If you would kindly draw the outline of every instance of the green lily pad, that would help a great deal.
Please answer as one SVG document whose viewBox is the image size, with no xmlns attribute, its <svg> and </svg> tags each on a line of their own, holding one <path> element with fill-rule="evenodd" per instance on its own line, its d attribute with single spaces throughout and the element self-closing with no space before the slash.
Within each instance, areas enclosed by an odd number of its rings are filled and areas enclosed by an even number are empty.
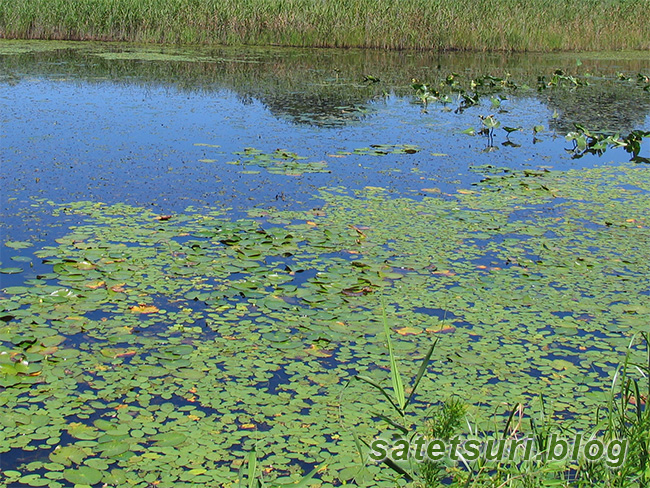
<svg viewBox="0 0 650 488">
<path fill-rule="evenodd" d="M 33 244 L 29 242 L 25 241 L 7 241 L 4 245 L 13 249 L 25 249 L 33 246 Z"/>
<path fill-rule="evenodd" d="M 9 287 L 3 288 L 3 291 L 8 294 L 13 295 L 18 295 L 28 293 L 30 290 L 31 292 L 30 288 L 22 286 L 13 286 Z"/>
<path fill-rule="evenodd" d="M 29 256 L 13 256 L 10 258 L 14 261 L 19 262 L 32 262 L 33 260 L 33 258 Z"/>
<path fill-rule="evenodd" d="M 82 463 L 84 459 L 88 456 L 88 453 L 82 448 L 71 446 L 66 446 L 62 447 L 57 447 L 49 456 L 49 458 L 52 462 L 61 464 L 65 466 L 69 466 L 73 463 L 78 464 Z"/>
<path fill-rule="evenodd" d="M 23 272 L 23 269 L 18 267 L 2 267 L 4 268 L 0 268 L 0 274 L 17 274 Z"/>
<path fill-rule="evenodd" d="M 181 444 L 186 441 L 187 437 L 186 435 L 181 433 L 175 432 L 168 432 L 170 433 L 159 434 L 151 437 L 151 440 L 155 441 L 157 446 L 166 447 L 172 447 Z"/>
<path fill-rule="evenodd" d="M 130 444 L 123 440 L 118 439 L 114 439 L 106 442 L 103 442 L 97 445 L 97 449 L 103 457 L 113 458 L 118 456 L 130 450 Z"/>
<path fill-rule="evenodd" d="M 103 474 L 98 470 L 88 466 L 81 466 L 75 469 L 67 469 L 63 471 L 63 475 L 66 480 L 72 483 L 80 485 L 95 485 L 102 481 Z"/>
<path fill-rule="evenodd" d="M 78 439 L 87 440 L 98 438 L 98 434 L 96 429 L 81 423 L 72 423 L 68 428 L 68 433 L 73 437 Z"/>
</svg>

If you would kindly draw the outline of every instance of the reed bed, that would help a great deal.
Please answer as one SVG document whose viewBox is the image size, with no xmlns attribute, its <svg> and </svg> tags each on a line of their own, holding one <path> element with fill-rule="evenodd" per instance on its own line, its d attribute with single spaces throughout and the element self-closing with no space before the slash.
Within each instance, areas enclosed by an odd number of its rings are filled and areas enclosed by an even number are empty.
<svg viewBox="0 0 650 488">
<path fill-rule="evenodd" d="M 208 0 L 0 0 L 0 38 L 123 41 L 151 43 L 241 45 L 271 45 L 313 47 L 352 47 L 425 50 L 514 51 L 643 50 L 650 49 L 649 0 L 584 0 L 577 2 L 565 0 Z"/>
</svg>

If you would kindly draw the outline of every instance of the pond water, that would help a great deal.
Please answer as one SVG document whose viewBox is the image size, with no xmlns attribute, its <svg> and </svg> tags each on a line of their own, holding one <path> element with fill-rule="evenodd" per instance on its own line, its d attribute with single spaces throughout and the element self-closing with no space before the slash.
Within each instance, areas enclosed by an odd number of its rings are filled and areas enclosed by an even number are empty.
<svg viewBox="0 0 650 488">
<path fill-rule="evenodd" d="M 317 477 L 322 486 L 389 482 L 377 464 L 361 469 L 352 431 L 368 441 L 384 428 L 371 412 L 390 413 L 386 400 L 353 376 L 361 373 L 386 386 L 391 383 L 382 316 L 385 311 L 405 381 L 415 376 L 426 350 L 438 339 L 429 369 L 419 387 L 411 421 L 420 426 L 434 405 L 454 394 L 469 404 L 475 422 L 508 412 L 520 401 L 532 413 L 535 399 L 542 392 L 549 408 L 574 428 L 586 429 L 634 335 L 647 330 L 649 180 L 643 136 L 650 128 L 650 60 L 644 55 L 614 53 L 512 56 L 325 50 L 138 47 L 133 45 L 3 41 L 0 45 L 0 233 L 0 409 L 0 482 L 5 486 L 228 486 L 238 484 L 239 469 L 254 444 L 265 478 L 296 479 L 302 469 L 327 463 Z"/>
</svg>

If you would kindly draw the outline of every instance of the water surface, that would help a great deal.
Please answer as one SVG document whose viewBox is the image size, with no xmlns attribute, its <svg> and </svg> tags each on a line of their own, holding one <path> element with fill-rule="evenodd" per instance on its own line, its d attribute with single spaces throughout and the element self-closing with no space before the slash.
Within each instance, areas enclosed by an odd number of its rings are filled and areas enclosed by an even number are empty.
<svg viewBox="0 0 650 488">
<path fill-rule="evenodd" d="M 269 476 L 286 476 L 334 457 L 320 478 L 324 487 L 367 478 L 382 483 L 379 467 L 360 470 L 350 428 L 368 440 L 381 429 L 368 410 L 382 408 L 382 399 L 356 381 L 344 387 L 355 374 L 363 373 L 386 385 L 389 380 L 380 304 L 383 296 L 405 375 L 415 375 L 418 361 L 436 337 L 441 338 L 419 396 L 418 415 L 453 391 L 472 406 L 477 417 L 499 403 L 532 405 L 542 391 L 558 415 L 585 425 L 634 334 L 642 329 L 647 280 L 647 170 L 621 148 L 577 158 L 565 136 L 578 125 L 613 134 L 650 129 L 648 82 L 637 75 L 650 72 L 648 57 L 615 53 L 516 56 L 275 49 L 186 49 L 74 43 L 2 42 L 0 46 L 0 195 L 3 275 L 1 348 L 7 358 L 3 381 L 3 483 L 8 486 L 71 486 L 82 481 L 120 486 L 173 486 L 235 483 L 244 454 L 256 443 Z M 458 90 L 445 103 L 421 104 L 411 84 L 413 79 L 444 89 L 451 75 L 469 90 L 484 74 L 513 83 L 485 94 L 476 105 L 464 108 Z M 463 133 L 490 115 L 501 124 L 491 137 Z M 547 86 L 557 69 L 581 82 Z M 522 128 L 508 136 L 502 127 Z"/>
</svg>

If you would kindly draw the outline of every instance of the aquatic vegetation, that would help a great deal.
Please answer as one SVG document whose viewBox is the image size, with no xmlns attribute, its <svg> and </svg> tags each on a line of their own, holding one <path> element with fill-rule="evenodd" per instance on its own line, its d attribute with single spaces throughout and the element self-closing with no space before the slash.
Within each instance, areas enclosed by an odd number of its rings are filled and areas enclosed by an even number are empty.
<svg viewBox="0 0 650 488">
<path fill-rule="evenodd" d="M 417 145 L 403 144 L 397 144 L 393 145 L 389 144 L 373 144 L 369 146 L 371 147 L 356 148 L 352 152 L 344 151 L 338 151 L 337 154 L 344 156 L 354 154 L 362 155 L 383 156 L 391 154 L 414 154 L 420 151 L 420 149 Z"/>
<path fill-rule="evenodd" d="M 3 462 L 0 485 L 179 487 L 199 484 L 207 486 L 392 485 L 401 472 L 383 464 L 368 463 L 362 442 L 393 431 L 445 436 L 461 426 L 488 436 L 528 421 L 542 391 L 549 414 L 535 416 L 530 429 L 541 443 L 556 424 L 592 433 L 608 414 L 615 429 L 637 439 L 638 452 L 643 454 L 645 416 L 644 350 L 631 338 L 646 329 L 648 179 L 645 164 L 557 172 L 536 164 L 578 166 L 563 153 L 564 139 L 555 139 L 554 156 L 523 163 L 520 151 L 502 150 L 503 158 L 466 150 L 476 142 L 458 136 L 454 120 L 480 122 L 479 131 L 500 143 L 540 137 L 546 150 L 560 131 L 553 120 L 509 119 L 523 99 L 563 101 L 563 95 L 592 98 L 595 85 L 550 87 L 542 94 L 509 76 L 480 76 L 452 67 L 427 85 L 428 116 L 411 103 L 412 86 L 393 82 L 430 73 L 436 59 L 411 54 L 392 57 L 424 60 L 416 70 L 375 70 L 377 52 L 350 58 L 330 51 L 290 51 L 294 64 L 275 63 L 277 51 L 196 50 L 197 57 L 172 47 L 134 49 L 112 46 L 119 59 L 105 60 L 99 48 L 65 53 L 4 56 L 9 74 L 1 79 L 16 93 L 40 94 L 43 82 L 60 88 L 64 105 L 74 93 L 123 89 L 113 78 L 138 80 L 124 90 L 149 106 L 155 117 L 102 132 L 101 149 L 82 166 L 56 147 L 47 166 L 31 159 L 27 147 L 47 147 L 49 134 L 24 139 L 11 123 L 4 180 L 14 181 L 2 204 L 17 210 L 3 234 L 0 295 L 0 450 Z M 431 480 L 471 475 L 487 483 L 489 470 L 445 463 L 428 467 Z M 69 144 L 65 110 L 36 111 L 63 145 Z M 631 80 L 610 80 L 617 93 L 635 93 L 633 114 L 644 114 L 645 84 Z M 515 481 L 537 467 L 497 467 L 501 480 Z M 122 135 L 155 121 L 147 146 Z M 156 149 L 176 116 L 184 125 L 161 151 Z M 54 182 L 75 172 L 87 182 L 57 190 Z M 267 127 L 246 125 L 249 120 L 269 121 L 280 135 L 264 136 Z M 558 469 L 541 466 L 545 474 L 534 480 L 556 481 Z M 21 60 L 30 58 L 50 67 L 45 75 Z M 628 403 L 605 401 L 611 385 Z M 641 455 L 629 467 L 631 477 L 646 465 Z M 579 466 L 595 480 L 602 466 Z M 121 109 L 101 123 L 127 120 Z M 408 465 L 402 468 L 415 480 L 423 473 Z M 381 81 L 361 81 L 363 72 L 381 76 Z M 218 96 L 213 108 L 214 93 L 225 89 L 232 104 Z M 313 55 L 330 59 L 325 67 L 313 64 Z M 286 195 L 277 192 L 277 183 L 291 183 Z M 159 125 L 161 111 L 170 117 L 169 127 Z M 314 153 L 329 163 L 311 167 Z"/>
<path fill-rule="evenodd" d="M 473 79 L 464 79 L 455 72 L 446 77 L 444 83 L 438 84 L 441 91 L 447 88 L 449 92 L 457 94 L 459 102 L 454 113 L 461 113 L 470 107 L 477 106 L 481 103 L 481 98 L 490 95 L 491 108 L 498 111 L 501 107 L 501 102 L 508 98 L 502 94 L 525 87 L 508 78 L 499 78 L 487 75 Z M 565 139 L 574 145 L 569 151 L 576 160 L 586 154 L 602 155 L 609 148 L 620 147 L 630 154 L 630 162 L 648 162 L 648 158 L 639 156 L 642 140 L 650 135 L 649 131 L 637 130 L 631 131 L 626 137 L 606 131 L 589 130 L 582 124 L 574 123 L 576 130 L 566 134 Z M 544 76 L 538 77 L 538 90 L 570 88 L 589 86 L 588 82 L 572 75 L 567 75 L 561 70 L 556 70 L 548 82 Z M 471 136 L 479 134 L 487 138 L 486 152 L 497 149 L 494 143 L 494 130 L 501 127 L 501 122 L 496 119 L 494 114 L 480 116 L 482 128 L 477 131 L 473 126 L 466 129 L 461 132 Z M 448 97 L 443 99 L 440 91 L 414 79 L 411 85 L 425 112 L 429 103 L 438 102 L 448 103 Z M 502 146 L 521 147 L 510 140 L 511 133 L 522 130 L 522 127 L 503 127 L 507 134 Z M 533 136 L 532 143 L 539 142 L 537 135 L 544 130 L 544 126 L 535 124 L 532 128 Z M 627 82 L 628 79 L 619 75 L 619 79 Z M 639 80 L 645 79 L 642 75 L 638 75 Z M 469 91 L 466 87 L 467 83 L 471 87 Z M 555 112 L 553 118 L 559 115 Z"/>
<path fill-rule="evenodd" d="M 366 383 L 379 391 L 398 416 L 396 421 L 382 414 L 374 413 L 372 415 L 386 422 L 389 429 L 398 430 L 397 439 L 409 440 L 416 432 L 413 425 L 407 423 L 407 410 L 414 397 L 421 380 L 426 373 L 438 339 L 433 341 L 428 351 L 422 360 L 417 374 L 414 379 L 408 397 L 399 370 L 399 362 L 394 353 L 392 341 L 390 336 L 391 330 L 386 317 L 386 307 L 382 301 L 382 316 L 390 362 L 390 368 L 393 397 L 384 388 L 369 377 L 358 375 L 354 378 Z M 401 466 L 394 462 L 389 457 L 380 461 L 401 476 L 410 481 L 415 479 L 416 475 L 412 466 Z M 366 446 L 371 447 L 365 440 L 361 439 Z M 361 451 L 362 461 L 366 457 Z M 359 438 L 355 434 L 355 439 Z"/>
<path fill-rule="evenodd" d="M 563 87 L 569 87 L 588 86 L 590 82 L 575 76 L 565 74 L 563 70 L 557 69 L 553 74 L 549 80 L 547 81 L 545 76 L 538 77 L 538 84 L 537 89 L 540 91 L 550 88 Z"/>
<path fill-rule="evenodd" d="M 511 93 L 520 88 L 525 89 L 527 85 L 515 82 L 507 73 L 503 78 L 491 75 L 482 75 L 475 78 L 468 77 L 452 72 L 434 85 L 423 83 L 416 79 L 412 80 L 411 86 L 419 100 L 426 106 L 433 102 L 440 102 L 446 104 L 452 102 L 451 95 L 457 96 L 459 103 L 454 113 L 462 113 L 465 109 L 479 104 L 482 98 L 489 96 L 493 109 L 500 109 L 501 101 L 507 99 L 506 94 Z"/>
<path fill-rule="evenodd" d="M 356 1 L 331 3 L 267 0 L 248 2 L 202 2 L 159 0 L 144 2 L 133 0 L 100 1 L 92 4 L 81 2 L 21 1 L 3 0 L 0 4 L 0 37 L 16 38 L 121 41 L 178 44 L 313 46 L 318 47 L 361 47 L 403 49 L 527 51 L 648 49 L 647 27 L 644 21 L 647 5 L 645 1 L 615 1 L 605 6 L 592 1 L 581 4 L 560 4 L 536 0 L 524 4 L 511 0 L 504 0 L 497 4 L 465 0 L 458 2 L 411 0 L 387 4 L 378 16 L 373 4 Z"/>
<path fill-rule="evenodd" d="M 648 345 L 646 332 L 637 337 L 633 337 L 630 343 L 630 353 L 640 347 L 646 358 L 632 366 L 628 356 L 619 368 L 607 395 L 603 395 L 603 402 L 590 413 L 598 421 L 592 432 L 581 434 L 596 438 L 600 437 L 607 442 L 614 440 L 626 440 L 626 453 L 615 468 L 610 467 L 605 460 L 589 461 L 582 459 L 571 462 L 557 462 L 541 456 L 526 462 L 485 465 L 479 463 L 468 470 L 456 470 L 456 483 L 471 483 L 475 486 L 492 486 L 496 483 L 504 483 L 513 486 L 528 486 L 532 483 L 539 485 L 552 483 L 578 487 L 603 486 L 630 487 L 648 483 L 648 472 L 647 468 L 649 448 L 647 435 L 649 410 L 645 407 L 642 400 L 644 393 L 640 393 L 640 387 L 645 392 L 650 385 L 648 373 L 650 349 Z M 522 405 L 515 406 L 503 429 L 503 436 L 526 435 L 527 429 L 540 450 L 546 449 L 553 435 L 575 436 L 571 423 L 561 425 L 553 421 L 546 412 L 544 396 L 540 395 L 538 413 L 524 416 Z"/>
<path fill-rule="evenodd" d="M 603 155 L 608 148 L 618 147 L 622 148 L 631 155 L 630 161 L 641 163 L 650 163 L 650 159 L 639 156 L 641 148 L 641 143 L 643 139 L 650 136 L 650 131 L 636 130 L 622 137 L 618 134 L 613 134 L 601 131 L 590 130 L 576 123 L 576 131 L 571 132 L 566 135 L 566 140 L 573 143 L 573 147 L 568 151 L 572 153 L 572 158 L 579 158 L 587 154 L 592 154 Z"/>
<path fill-rule="evenodd" d="M 547 411 L 544 395 L 539 395 L 536 409 L 529 410 L 525 404 L 518 403 L 505 415 L 495 415 L 493 426 L 484 428 L 467 414 L 468 405 L 457 398 L 451 397 L 428 411 L 424 423 L 421 415 L 417 431 L 375 413 L 395 434 L 381 433 L 379 447 L 405 445 L 418 450 L 427 442 L 440 442 L 455 449 L 465 442 L 510 446 L 503 457 L 499 457 L 497 450 L 469 459 L 456 451 L 456 455 L 435 460 L 412 452 L 399 462 L 390 455 L 379 461 L 404 481 L 415 481 L 426 487 L 449 486 L 539 486 L 554 485 L 578 487 L 605 486 L 627 487 L 645 485 L 648 481 L 648 465 L 650 453 L 648 434 L 649 411 L 646 406 L 650 383 L 650 350 L 647 333 L 641 333 L 640 347 L 647 357 L 636 363 L 629 362 L 631 351 L 639 347 L 636 336 L 632 338 L 628 355 L 615 376 L 609 394 L 603 394 L 601 403 L 590 413 L 596 421 L 593 432 L 574 430 L 571 422 L 557 423 Z M 572 446 L 571 455 L 562 459 L 556 458 L 555 446 L 558 438 L 577 443 L 594 439 L 607 446 L 607 456 L 587 460 L 587 451 L 581 454 Z M 372 386 L 382 391 L 384 398 L 399 413 L 397 405 L 379 385 L 369 382 Z M 398 364 L 391 353 L 391 373 L 394 378 Z M 518 452 L 512 450 L 521 445 L 531 445 Z M 375 448 L 375 441 L 370 445 L 364 441 L 371 452 Z M 401 389 L 393 382 L 393 389 L 397 393 Z M 610 443 L 621 450 L 610 449 Z M 420 445 L 413 441 L 417 438 L 421 439 Z M 423 361 L 428 362 L 431 356 L 427 355 Z M 536 453 L 528 457 L 529 449 Z M 379 453 L 371 453 L 374 460 Z M 389 352 L 392 347 L 388 338 Z M 414 387 L 421 378 L 419 374 Z"/>
<path fill-rule="evenodd" d="M 416 95 L 424 107 L 423 110 L 425 113 L 429 103 L 440 101 L 445 103 L 449 103 L 451 101 L 447 95 L 443 95 L 441 96 L 440 92 L 432 88 L 428 85 L 420 82 L 416 79 L 413 78 L 411 86 L 415 91 Z"/>
<path fill-rule="evenodd" d="M 455 80 L 463 90 L 473 92 L 472 85 L 481 93 L 481 100 L 506 97 L 512 102 L 502 101 L 502 109 L 507 110 L 527 97 L 538 98 L 561 115 L 552 124 L 552 130 L 562 135 L 574 129 L 574 123 L 626 133 L 641 126 L 650 103 L 642 84 L 636 82 L 637 73 L 647 72 L 647 61 L 638 53 L 598 53 L 586 57 L 580 70 L 572 67 L 575 62 L 574 54 L 500 55 L 472 55 L 465 53 L 436 54 L 427 52 L 411 53 L 407 56 L 380 51 L 340 50 L 310 50 L 308 57 L 303 49 L 221 48 L 137 45 L 120 43 L 102 44 L 77 42 L 0 40 L 0 52 L 6 69 L 0 78 L 13 85 L 43 75 L 83 80 L 92 86 L 120 77 L 128 78 L 131 86 L 152 88 L 154 92 L 163 86 L 177 92 L 201 96 L 217 88 L 231 91 L 243 100 L 257 99 L 275 116 L 303 125 L 322 127 L 342 127 L 357 123 L 375 111 L 386 87 L 390 87 L 391 97 L 410 96 L 413 92 L 407 81 L 414 76 L 424 80 L 431 91 L 439 91 L 440 105 L 431 103 L 428 108 L 448 111 L 456 109 L 460 101 L 445 82 L 450 73 L 457 73 Z M 550 76 L 559 65 L 568 73 L 590 80 L 590 86 L 554 89 L 538 92 L 534 89 L 540 72 Z M 368 67 L 369 72 L 381 73 L 382 82 L 370 85 L 361 82 L 358 68 L 360 64 Z M 598 73 L 607 65 L 613 78 L 588 77 L 587 72 Z M 620 81 L 615 76 L 622 68 L 632 81 Z M 283 142 L 277 147 L 303 151 L 294 145 Z M 229 149 L 233 151 L 258 143 L 250 142 Z M 104 56 L 111 53 L 121 58 L 108 61 Z M 496 90 L 503 83 L 512 85 L 511 89 Z M 480 107 L 479 111 L 493 113 L 497 110 Z M 267 153 L 275 150 L 277 146 L 263 147 Z M 492 82 L 496 85 L 490 93 L 487 89 Z M 516 124 L 504 118 L 503 124 Z M 440 63 L 441 69 L 431 70 Z M 212 134 L 205 141 L 214 140 Z"/>
<path fill-rule="evenodd" d="M 258 473 L 258 460 L 255 446 L 248 454 L 246 463 L 242 463 L 239 473 L 239 487 L 244 486 L 244 480 L 249 488 L 263 487 L 276 488 L 284 487 L 288 486 L 296 488 L 306 488 L 312 484 L 315 475 L 325 467 L 323 466 L 314 468 L 311 472 L 296 480 L 285 480 L 285 482 L 278 482 L 277 480 L 271 484 L 267 484 L 264 480 L 262 473 Z"/>
<path fill-rule="evenodd" d="M 298 156 L 297 154 L 287 150 L 277 149 L 271 153 L 265 153 L 262 151 L 251 147 L 247 147 L 242 151 L 233 153 L 241 158 L 235 161 L 228 162 L 227 164 L 240 165 L 244 167 L 255 166 L 266 169 L 269 173 L 276 174 L 282 174 L 296 176 L 305 173 L 325 173 L 329 172 L 326 161 L 314 162 L 302 162 L 309 158 Z M 242 173 L 251 173 L 256 171 L 244 169 Z"/>
<path fill-rule="evenodd" d="M 494 115 L 490 115 L 486 116 L 479 116 L 481 120 L 483 127 L 480 132 L 482 134 L 486 136 L 488 140 L 488 146 L 492 146 L 494 138 L 494 130 L 500 127 L 501 123 L 494 118 Z"/>
<path fill-rule="evenodd" d="M 29 277 L 22 286 L 3 288 L 0 304 L 3 424 L 3 460 L 31 450 L 35 459 L 3 474 L 5 482 L 41 483 L 45 475 L 71 481 L 100 479 L 109 485 L 138 486 L 144 481 L 170 487 L 185 481 L 228 484 L 239 476 L 230 463 L 256 445 L 260 464 L 274 467 L 271 478 L 291 476 L 296 462 L 314 467 L 334 455 L 335 461 L 317 476 L 326 484 L 355 478 L 359 468 L 354 439 L 340 424 L 366 438 L 376 435 L 378 426 L 367 418 L 367 410 L 389 417 L 381 391 L 357 381 L 342 390 L 343 382 L 360 374 L 379 384 L 388 379 L 391 360 L 384 351 L 386 323 L 401 339 L 393 343 L 393 363 L 399 362 L 401 373 L 413 378 L 434 338 L 443 337 L 409 407 L 418 411 L 451 386 L 474 410 L 501 401 L 526 404 L 535 397 L 541 381 L 554 411 L 562 418 L 573 418 L 577 429 L 592 425 L 586 414 L 602 402 L 597 393 L 611 379 L 632 335 L 645 328 L 643 293 L 647 288 L 647 238 L 648 177 L 643 167 L 625 166 L 563 172 L 481 170 L 486 177 L 475 189 L 414 199 L 392 198 L 382 188 L 370 187 L 353 196 L 335 191 L 323 192 L 323 209 L 304 212 L 252 208 L 249 219 L 233 221 L 210 209 L 189 209 L 183 213 L 163 216 L 136 207 L 82 202 L 51 206 L 54 214 L 86 220 L 50 246 L 35 250 L 51 271 Z M 367 465 L 363 477 L 375 478 L 383 471 L 379 465 Z M 384 296 L 386 321 L 378 320 Z M 19 255 L 33 251 L 27 248 L 13 250 Z"/>
</svg>

